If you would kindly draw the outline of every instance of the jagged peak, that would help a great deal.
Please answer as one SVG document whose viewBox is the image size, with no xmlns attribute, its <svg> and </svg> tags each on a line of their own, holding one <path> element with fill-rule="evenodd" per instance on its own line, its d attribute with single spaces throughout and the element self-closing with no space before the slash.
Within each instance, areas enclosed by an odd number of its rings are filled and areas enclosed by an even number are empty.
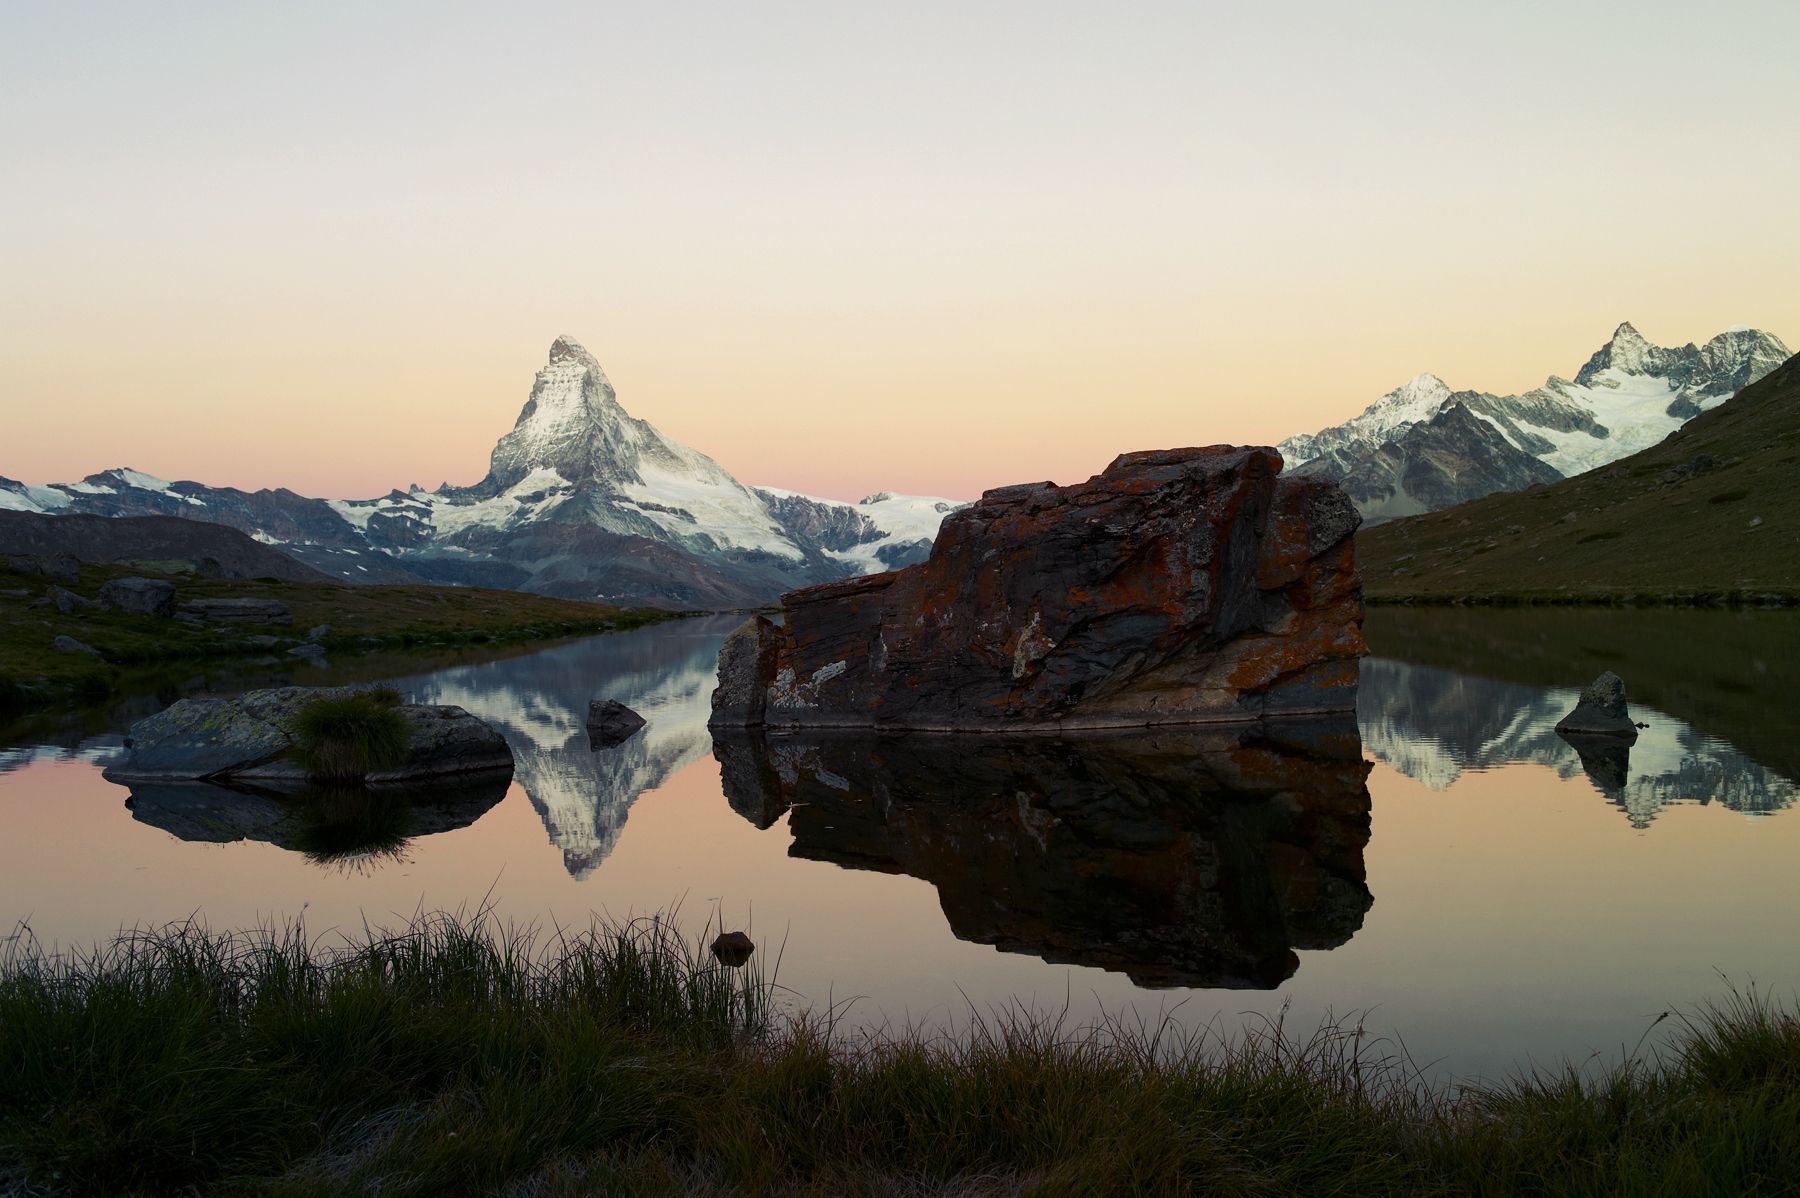
<svg viewBox="0 0 1800 1198">
<path fill-rule="evenodd" d="M 597 359 L 574 337 L 564 334 L 555 338 L 551 345 L 548 356 L 548 362 L 552 365 L 567 361 L 575 361 L 587 365 L 598 367 Z"/>
</svg>

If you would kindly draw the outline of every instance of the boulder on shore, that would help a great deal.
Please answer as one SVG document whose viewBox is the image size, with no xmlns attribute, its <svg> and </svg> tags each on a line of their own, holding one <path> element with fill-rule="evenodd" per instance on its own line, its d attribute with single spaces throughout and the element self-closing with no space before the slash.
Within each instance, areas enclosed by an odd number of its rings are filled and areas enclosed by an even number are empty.
<svg viewBox="0 0 1800 1198">
<path fill-rule="evenodd" d="M 346 697 L 358 688 L 312 688 L 291 686 L 251 691 L 232 698 L 185 699 L 131 727 L 125 758 L 106 769 L 104 776 L 115 783 L 178 779 L 249 781 L 272 787 L 305 784 L 308 773 L 292 755 L 299 712 L 316 700 Z M 431 777 L 513 769 L 512 751 L 497 731 L 459 706 L 413 705 L 394 707 L 407 723 L 409 745 L 400 765 L 366 775 L 369 783 L 404 782 Z"/>
<path fill-rule="evenodd" d="M 712 721 L 714 727 L 930 729 L 947 731 L 1096 728 L 1240 721 L 1354 710 L 1363 608 L 1352 537 L 1361 517 L 1337 483 L 1317 477 L 1281 477 L 1282 457 L 1271 448 L 1216 447 L 1122 454 L 1100 475 L 1069 487 L 1043 483 L 1000 488 L 946 517 L 927 561 L 904 570 L 801 589 L 784 595 L 782 623 L 759 617 L 732 633 L 721 654 Z"/>
<path fill-rule="evenodd" d="M 644 718 L 627 706 L 615 700 L 594 699 L 590 703 L 586 724 L 592 750 L 609 747 L 627 739 L 647 724 Z"/>
<path fill-rule="evenodd" d="M 291 612 L 286 604 L 278 600 L 255 598 L 210 598 L 193 600 L 182 605 L 183 612 L 209 622 L 224 622 L 246 624 L 291 624 Z"/>
<path fill-rule="evenodd" d="M 163 618 L 172 618 L 176 612 L 176 591 L 174 585 L 166 581 L 137 577 L 111 579 L 100 588 L 99 603 L 110 610 Z"/>
<path fill-rule="evenodd" d="M 1597 677 L 1582 693 L 1575 708 L 1555 726 L 1560 735 L 1602 736 L 1636 740 L 1637 729 L 1629 714 L 1622 678 L 1607 670 Z"/>
</svg>

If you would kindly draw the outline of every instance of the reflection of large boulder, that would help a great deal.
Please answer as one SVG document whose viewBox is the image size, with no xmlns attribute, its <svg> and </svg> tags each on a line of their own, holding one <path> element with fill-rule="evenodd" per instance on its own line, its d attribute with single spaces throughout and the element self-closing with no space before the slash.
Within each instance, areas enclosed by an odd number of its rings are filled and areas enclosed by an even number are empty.
<svg viewBox="0 0 1800 1198">
<path fill-rule="evenodd" d="M 1075 737 L 892 737 L 849 732 L 770 737 L 719 732 L 715 740 L 726 796 L 739 813 L 763 828 L 787 815 L 794 856 L 923 878 L 935 886 L 952 931 L 961 938 L 1056 961 L 1123 971 L 1143 986 L 1274 987 L 1297 969 L 1296 948 L 1331 948 L 1352 937 L 1371 903 L 1362 857 L 1371 832 L 1367 771 L 1353 724 L 1284 725 L 1282 740 L 1251 730 L 1191 729 Z"/>
<path fill-rule="evenodd" d="M 1217 447 L 1127 454 L 1086 483 L 1060 487 L 1047 483 L 1000 488 L 946 518 L 927 562 L 904 570 L 808 588 L 785 595 L 782 624 L 759 618 L 732 636 L 721 655 L 713 723 L 721 727 L 880 727 L 930 729 L 1092 728 L 1240 721 L 1265 716 L 1354 710 L 1363 607 L 1351 536 L 1360 518 L 1337 485 L 1317 478 L 1280 478 L 1281 457 L 1270 449 Z"/>
<path fill-rule="evenodd" d="M 252 779 L 265 783 L 302 783 L 307 772 L 292 756 L 298 714 L 314 701 L 351 695 L 356 688 L 279 687 L 252 691 L 226 699 L 184 699 L 132 726 L 126 757 L 104 771 L 109 780 L 123 782 L 164 779 Z M 397 705 L 408 730 L 407 754 L 400 766 L 368 774 L 370 782 L 398 781 L 467 773 L 511 771 L 513 758 L 502 735 L 459 706 Z"/>
<path fill-rule="evenodd" d="M 393 784 L 365 787 L 311 787 L 280 794 L 195 781 L 153 781 L 132 783 L 127 804 L 135 820 L 159 828 L 184 841 L 218 843 L 255 840 L 322 858 L 342 857 L 363 848 L 390 852 L 404 841 L 468 826 L 504 798 L 511 780 L 505 775 L 489 773 L 461 779 L 435 780 L 428 784 Z"/>
</svg>

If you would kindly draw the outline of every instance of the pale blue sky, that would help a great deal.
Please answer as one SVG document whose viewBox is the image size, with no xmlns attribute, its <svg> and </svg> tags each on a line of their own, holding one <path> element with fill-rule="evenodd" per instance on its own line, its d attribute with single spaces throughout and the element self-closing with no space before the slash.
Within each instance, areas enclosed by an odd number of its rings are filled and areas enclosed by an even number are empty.
<svg viewBox="0 0 1800 1198">
<path fill-rule="evenodd" d="M 11 431 L 0 473 L 42 481 L 121 464 L 213 481 L 351 494 L 478 476 L 554 335 L 573 332 L 602 358 L 628 407 L 755 481 L 848 496 L 879 488 L 966 494 L 986 484 L 1091 473 L 1121 448 L 1273 439 L 1341 419 L 1415 372 L 1434 369 L 1454 385 L 1513 391 L 1573 370 L 1622 318 L 1673 344 L 1751 322 L 1800 343 L 1797 4 L 968 5 L 125 5 L 3 3 L 0 22 L 0 390 Z"/>
</svg>

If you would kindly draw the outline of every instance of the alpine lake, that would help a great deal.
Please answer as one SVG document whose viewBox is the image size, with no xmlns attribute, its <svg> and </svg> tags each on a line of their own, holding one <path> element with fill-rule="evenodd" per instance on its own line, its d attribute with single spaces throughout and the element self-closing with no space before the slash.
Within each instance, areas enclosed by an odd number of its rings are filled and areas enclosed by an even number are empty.
<svg viewBox="0 0 1800 1198">
<path fill-rule="evenodd" d="M 323 944 L 426 911 L 490 908 L 498 919 L 550 929 L 641 915 L 674 920 L 696 940 L 719 928 L 748 930 L 785 1003 L 837 1011 L 841 1028 L 954 1028 L 1003 1010 L 1060 1017 L 1071 1030 L 1103 1017 L 1233 1034 L 1251 1021 L 1279 1020 L 1300 1036 L 1327 1021 L 1362 1029 L 1374 1051 L 1404 1054 L 1426 1078 L 1493 1079 L 1565 1061 L 1610 1063 L 1659 1043 L 1658 1017 L 1749 986 L 1783 999 L 1800 992 L 1800 740 L 1794 726 L 1800 612 L 1754 610 L 1371 608 L 1356 720 L 1254 730 L 1164 730 L 1071 737 L 713 737 L 706 728 L 718 649 L 739 616 L 684 620 L 485 660 L 352 662 L 278 676 L 194 679 L 92 713 L 17 726 L 0 745 L 0 934 L 76 949 L 133 929 L 195 918 L 221 930 L 299 919 Z M 233 686 L 383 680 L 416 701 L 459 704 L 501 729 L 517 757 L 510 785 L 446 789 L 440 801 L 391 807 L 280 803 L 204 786 L 122 788 L 100 777 L 132 723 L 185 693 L 228 693 Z M 1623 676 L 1640 736 L 1630 748 L 1576 749 L 1552 730 L 1588 681 L 1607 668 Z M 595 748 L 583 724 L 592 698 L 620 699 L 648 723 L 625 742 Z"/>
</svg>

